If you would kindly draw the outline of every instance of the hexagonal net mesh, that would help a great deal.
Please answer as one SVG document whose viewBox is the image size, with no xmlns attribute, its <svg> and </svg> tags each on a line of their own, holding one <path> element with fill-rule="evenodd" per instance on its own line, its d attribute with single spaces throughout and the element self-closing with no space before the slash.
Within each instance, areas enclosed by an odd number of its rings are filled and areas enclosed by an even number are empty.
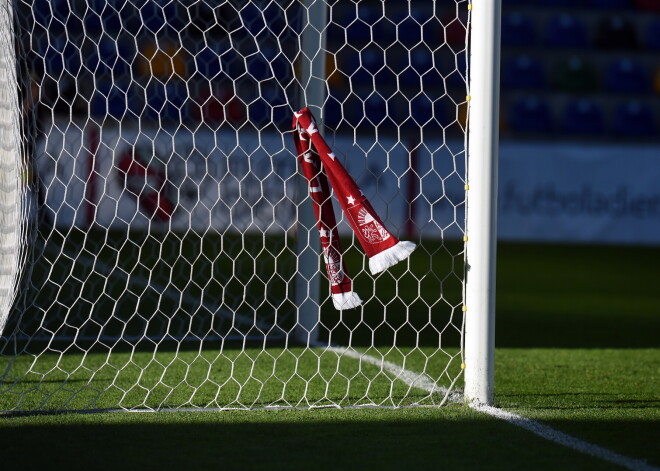
<svg viewBox="0 0 660 471">
<path fill-rule="evenodd" d="M 464 280 L 466 94 L 468 7 L 467 0 L 420 1 L 274 0 L 19 0 L 3 10 L 2 132 L 13 145 L 2 149 L 1 214 L 0 411 L 57 410 L 292 407 L 444 404 L 461 376 Z M 293 114 L 306 106 L 315 114 L 318 134 L 332 150 L 332 162 L 343 168 L 372 212 L 352 226 L 349 212 L 339 204 L 338 177 L 315 140 L 308 157 L 318 160 L 310 182 L 305 177 L 293 138 L 303 129 L 292 129 Z M 357 226 L 373 222 L 397 240 L 414 241 L 417 249 L 374 275 Z M 348 309 L 333 302 L 334 277 L 315 211 L 324 202 L 323 219 L 332 211 L 336 220 L 325 227 L 342 249 L 336 253 L 340 276 L 349 276 L 361 303 Z M 331 182 L 323 201 L 314 199 L 313 179 L 323 173 Z"/>
</svg>

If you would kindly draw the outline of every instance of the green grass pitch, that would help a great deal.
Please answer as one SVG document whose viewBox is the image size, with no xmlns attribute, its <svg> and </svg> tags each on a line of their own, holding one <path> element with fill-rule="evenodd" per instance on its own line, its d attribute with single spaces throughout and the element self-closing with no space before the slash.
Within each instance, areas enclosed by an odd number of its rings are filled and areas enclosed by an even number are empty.
<svg viewBox="0 0 660 471">
<path fill-rule="evenodd" d="M 3 467 L 10 469 L 312 469 L 470 469 L 611 470 L 624 468 L 552 443 L 509 424 L 474 411 L 459 403 L 440 408 L 280 410 L 263 411 L 42 415 L 0 418 L 0 445 Z M 630 457 L 647 461 L 651 467 L 660 467 L 660 300 L 655 274 L 660 262 L 660 251 L 654 248 L 565 246 L 499 244 L 496 373 L 496 406 L 534 419 L 589 442 Z M 157 391 L 159 401 L 167 397 L 168 391 Z M 414 370 L 414 357 L 406 367 Z M 133 399 L 138 402 L 145 400 L 138 395 Z M 350 372 L 350 364 L 340 366 Z"/>
</svg>

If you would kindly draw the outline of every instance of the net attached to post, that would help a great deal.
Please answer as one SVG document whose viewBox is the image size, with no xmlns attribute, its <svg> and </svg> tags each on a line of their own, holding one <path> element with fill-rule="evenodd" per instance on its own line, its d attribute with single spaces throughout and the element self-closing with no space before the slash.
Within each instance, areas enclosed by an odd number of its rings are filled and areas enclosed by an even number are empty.
<svg viewBox="0 0 660 471">
<path fill-rule="evenodd" d="M 462 353 L 465 212 L 466 42 L 469 21 L 467 1 L 431 2 L 326 1 L 327 21 L 318 53 L 326 56 L 325 100 L 317 117 L 325 140 L 391 236 L 418 245 L 387 270 L 371 269 L 359 239 L 339 205 L 337 189 L 321 203 L 335 207 L 336 218 L 328 228 L 342 245 L 341 259 L 362 302 L 338 310 L 332 296 L 332 272 L 325 269 L 324 252 L 297 242 L 318 237 L 318 228 L 300 226 L 299 220 L 314 209 L 291 130 L 292 116 L 308 104 L 300 102 L 306 85 L 301 79 L 303 30 L 310 21 L 310 3 L 295 1 L 152 1 L 40 0 L 12 2 L 14 23 L 5 18 L 2 34 L 4 56 L 0 81 L 11 91 L 0 97 L 1 130 L 29 143 L 0 151 L 0 166 L 12 169 L 0 182 L 2 265 L 0 275 L 4 326 L 0 340 L 0 410 L 10 412 L 115 409 L 312 407 L 438 405 L 448 401 L 461 375 Z M 318 298 L 301 269 L 302 251 L 313 251 L 312 277 L 322 283 Z M 301 317 L 302 302 L 317 316 L 310 328 Z M 300 342 L 300 328 L 314 331 L 315 339 Z"/>
</svg>

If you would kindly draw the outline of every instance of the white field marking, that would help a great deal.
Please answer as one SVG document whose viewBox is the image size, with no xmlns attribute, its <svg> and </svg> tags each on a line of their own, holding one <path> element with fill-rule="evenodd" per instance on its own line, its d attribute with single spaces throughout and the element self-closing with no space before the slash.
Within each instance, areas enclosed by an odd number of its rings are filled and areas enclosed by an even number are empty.
<svg viewBox="0 0 660 471">
<path fill-rule="evenodd" d="M 632 471 L 660 471 L 660 468 L 653 466 L 642 460 L 628 457 L 561 432 L 534 420 L 495 407 L 482 404 L 470 404 L 471 408 L 495 418 L 503 420 L 529 431 L 542 438 L 577 451 L 621 466 Z M 437 385 L 428 375 L 408 370 L 392 362 L 365 354 L 348 347 L 330 346 L 320 343 L 314 343 L 310 342 L 310 346 L 333 352 L 340 356 L 346 356 L 378 367 L 391 373 L 399 380 L 412 387 L 418 388 L 431 393 L 438 393 L 444 395 L 443 401 L 437 407 L 447 402 L 454 403 L 459 403 L 463 401 L 463 395 Z M 380 408 L 384 406 L 366 404 L 361 406 L 351 407 L 332 405 L 311 406 L 312 409 L 328 409 L 337 408 L 346 409 L 372 407 Z M 178 411 L 214 411 L 233 410 L 233 408 L 174 408 L 165 410 Z M 309 409 L 309 407 L 281 406 L 266 406 L 257 410 L 288 410 Z M 112 409 L 86 412 L 154 412 L 154 409 L 127 410 L 123 409 Z M 244 410 L 239 407 L 235 410 Z M 151 285 L 147 280 L 147 286 Z"/>
<path fill-rule="evenodd" d="M 660 471 L 660 468 L 655 467 L 642 460 L 628 457 L 566 434 L 534 420 L 491 406 L 480 404 L 470 404 L 471 408 L 495 418 L 503 420 L 533 433 L 545 439 L 580 452 L 621 466 L 632 471 Z M 443 402 L 458 403 L 463 401 L 462 394 L 450 391 L 446 388 L 437 385 L 428 375 L 407 370 L 397 364 L 365 354 L 356 351 L 347 347 L 328 346 L 317 343 L 309 346 L 316 347 L 374 365 L 388 371 L 393 374 L 400 380 L 412 387 L 416 387 L 431 393 L 438 393 L 446 395 Z M 426 407 L 417 405 L 405 406 L 385 406 L 377 404 L 368 404 L 352 406 L 341 406 L 333 404 L 325 405 L 297 406 L 268 406 L 250 409 L 254 410 L 273 410 L 346 409 L 384 408 L 395 409 L 413 407 Z M 236 410 L 247 410 L 243 407 L 207 408 L 201 408 L 181 408 L 163 409 L 163 411 L 178 412 L 218 412 Z M 76 411 L 80 413 L 146 413 L 157 412 L 157 409 L 107 409 L 99 410 Z M 435 408 L 442 405 L 425 406 Z M 5 415 L 13 415 L 10 411 Z"/>
<path fill-rule="evenodd" d="M 395 363 L 359 352 L 351 348 L 336 346 L 329 346 L 313 345 L 335 353 L 340 356 L 350 357 L 359 361 L 373 365 L 394 375 L 396 379 L 402 381 L 409 386 L 421 389 L 429 393 L 438 393 L 445 397 L 439 405 L 441 405 L 448 401 L 451 402 L 461 402 L 463 397 L 459 394 L 450 392 L 450 389 L 437 385 L 433 379 L 424 373 L 419 373 L 408 370 Z"/>
<path fill-rule="evenodd" d="M 614 452 L 600 446 L 585 441 L 554 429 L 537 421 L 491 406 L 480 404 L 471 404 L 470 407 L 478 411 L 499 419 L 506 421 L 533 433 L 545 439 L 580 452 L 621 466 L 633 471 L 660 471 L 660 468 L 653 466 L 642 460 L 628 457 Z"/>
<path fill-rule="evenodd" d="M 545 439 L 580 452 L 621 466 L 633 471 L 660 471 L 660 469 L 649 464 L 642 460 L 628 457 L 561 432 L 534 420 L 491 406 L 479 404 L 470 404 L 471 408 L 495 418 L 503 420 L 529 431 Z M 390 372 L 398 379 L 410 386 L 419 388 L 431 393 L 439 393 L 444 394 L 449 402 L 457 403 L 464 401 L 461 393 L 450 393 L 448 389 L 436 385 L 434 381 L 427 375 L 407 370 L 394 363 L 365 354 L 346 347 L 326 346 L 326 350 L 364 362 L 374 365 Z"/>
</svg>

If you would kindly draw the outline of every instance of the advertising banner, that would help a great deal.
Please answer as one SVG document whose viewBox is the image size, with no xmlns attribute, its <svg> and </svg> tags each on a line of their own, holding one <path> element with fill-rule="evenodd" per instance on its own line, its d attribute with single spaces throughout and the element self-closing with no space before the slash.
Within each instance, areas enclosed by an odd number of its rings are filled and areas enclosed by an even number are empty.
<svg viewBox="0 0 660 471">
<path fill-rule="evenodd" d="M 155 129 L 121 127 L 59 128 L 55 122 L 38 149 L 38 169 L 47 204 L 58 226 L 133 228 L 176 231 L 295 232 L 300 211 L 312 211 L 306 181 L 298 169 L 291 133 L 201 129 L 194 132 L 179 129 L 176 133 Z M 500 145 L 498 235 L 501 240 L 521 241 L 660 244 L 660 151 L 655 146 L 597 144 L 504 142 Z M 463 142 L 445 142 L 439 139 L 414 140 L 326 135 L 328 143 L 388 227 L 397 237 L 432 237 L 461 238 L 465 225 L 465 155 Z M 348 223 L 340 216 L 339 231 L 350 234 Z"/>
<path fill-rule="evenodd" d="M 55 215 L 55 224 L 59 226 L 138 228 L 155 230 L 194 231 L 282 232 L 296 230 L 299 211 L 312 211 L 304 177 L 298 172 L 295 151 L 291 133 L 259 133 L 255 131 L 209 130 L 168 132 L 164 130 L 122 127 L 86 128 L 69 127 L 63 132 L 55 123 L 38 148 L 38 167 L 47 206 Z M 464 225 L 464 155 L 461 144 L 452 149 L 446 145 L 370 138 L 355 139 L 343 136 L 328 140 L 345 167 L 391 231 L 402 237 L 415 235 L 460 237 Z M 348 222 L 339 220 L 339 232 L 350 233 Z"/>
<path fill-rule="evenodd" d="M 600 144 L 596 145 L 569 143 L 544 144 L 502 143 L 500 153 L 498 226 L 500 239 L 527 241 L 660 244 L 660 150 L 657 146 Z"/>
</svg>

